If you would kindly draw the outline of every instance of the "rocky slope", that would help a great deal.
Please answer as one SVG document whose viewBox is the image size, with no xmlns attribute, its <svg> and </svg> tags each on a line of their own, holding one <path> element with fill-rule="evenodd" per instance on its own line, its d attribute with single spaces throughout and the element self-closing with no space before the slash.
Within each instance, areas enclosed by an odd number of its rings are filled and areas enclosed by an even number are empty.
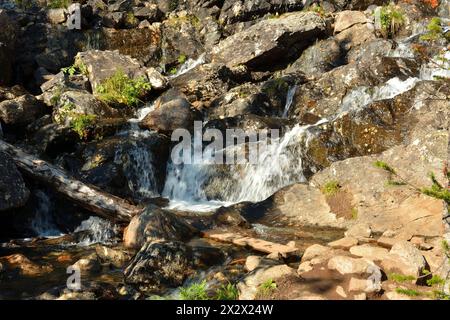
<svg viewBox="0 0 450 320">
<path fill-rule="evenodd" d="M 127 204 L 142 210 L 127 223 L 103 220 L 60 191 L 58 179 L 43 181 L 28 172 L 6 152 L 0 150 L 0 257 L 0 298 L 67 299 L 92 299 L 200 298 L 181 291 L 196 282 L 206 295 L 244 299 L 441 299 L 449 297 L 449 197 L 448 179 L 450 88 L 450 2 L 444 1 L 317 1 L 88 0 L 79 1 L 81 29 L 68 29 L 68 2 L 53 0 L 2 1 L 0 10 L 0 139 L 34 157 L 51 163 L 75 179 L 125 200 Z M 195 164 L 174 162 L 175 135 L 182 128 L 194 134 L 196 121 L 202 121 L 205 129 L 225 134 L 227 129 L 258 130 L 279 129 L 279 138 L 274 137 L 257 164 L 209 164 L 206 158 Z M 81 288 L 66 287 L 67 267 L 81 270 Z M 236 151 L 245 157 L 251 144 L 245 140 L 235 148 L 225 147 L 224 154 Z"/>
</svg>

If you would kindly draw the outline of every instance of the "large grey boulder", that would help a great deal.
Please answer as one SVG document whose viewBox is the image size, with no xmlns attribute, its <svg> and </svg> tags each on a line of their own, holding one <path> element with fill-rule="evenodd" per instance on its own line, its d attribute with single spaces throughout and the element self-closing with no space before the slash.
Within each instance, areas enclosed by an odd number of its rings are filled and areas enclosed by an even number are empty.
<svg viewBox="0 0 450 320">
<path fill-rule="evenodd" d="M 225 63 L 227 66 L 231 67 L 243 64 L 249 67 L 254 68 L 264 65 L 266 66 L 284 62 L 295 55 L 319 37 L 325 34 L 326 28 L 326 22 L 318 15 L 312 12 L 295 12 L 297 13 L 287 14 L 277 19 L 262 20 L 244 31 L 239 32 L 221 41 L 217 46 L 213 48 L 213 61 Z"/>
<path fill-rule="evenodd" d="M 91 50 L 83 52 L 79 52 L 75 58 L 76 64 L 86 71 L 94 94 L 99 84 L 112 76 L 118 71 L 122 71 L 124 74 L 133 79 L 141 77 L 147 78 L 145 68 L 135 59 L 129 56 L 121 54 L 117 51 L 108 51 Z"/>
<path fill-rule="evenodd" d="M 25 94 L 17 98 L 0 102 L 0 119 L 4 124 L 12 126 L 25 126 L 31 123 L 41 117 L 47 112 L 47 108 L 38 100 L 34 96 L 29 94 Z"/>
</svg>

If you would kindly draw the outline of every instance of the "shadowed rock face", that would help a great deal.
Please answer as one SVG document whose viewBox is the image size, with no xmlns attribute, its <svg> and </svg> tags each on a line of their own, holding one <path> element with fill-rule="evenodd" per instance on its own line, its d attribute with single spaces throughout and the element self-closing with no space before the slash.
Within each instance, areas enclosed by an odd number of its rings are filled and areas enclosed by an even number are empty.
<svg viewBox="0 0 450 320">
<path fill-rule="evenodd" d="M 13 77 L 13 63 L 15 59 L 14 51 L 15 47 L 17 32 L 15 23 L 9 18 L 5 10 L 0 9 L 0 27 L 2 31 L 0 35 L 0 64 L 2 68 L 2 71 L 0 75 L 0 85 L 4 85 L 10 83 Z"/>
<path fill-rule="evenodd" d="M 243 64 L 253 69 L 258 69 L 264 65 L 267 66 L 280 64 L 284 60 L 296 55 L 309 44 L 326 33 L 326 22 L 319 16 L 311 12 L 301 12 L 299 13 L 288 14 L 277 19 L 263 20 L 244 31 L 235 34 L 221 41 L 213 50 L 213 61 L 218 62 L 222 62 L 231 67 Z"/>
<path fill-rule="evenodd" d="M 29 191 L 26 186 L 21 175 L 17 169 L 11 158 L 5 153 L 0 151 L 0 175 L 2 178 L 0 181 L 0 211 L 6 210 L 23 206 L 27 202 L 29 195 Z"/>
</svg>

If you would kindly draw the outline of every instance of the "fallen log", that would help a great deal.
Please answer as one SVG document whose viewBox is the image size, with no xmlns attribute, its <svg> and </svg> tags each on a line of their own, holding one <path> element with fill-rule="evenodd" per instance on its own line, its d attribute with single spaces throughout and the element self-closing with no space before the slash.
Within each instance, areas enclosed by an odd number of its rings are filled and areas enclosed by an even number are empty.
<svg viewBox="0 0 450 320">
<path fill-rule="evenodd" d="M 17 167 L 24 175 L 37 180 L 49 186 L 67 198 L 93 213 L 114 222 L 129 222 L 133 216 L 143 209 L 129 203 L 123 199 L 105 192 L 94 186 L 86 184 L 73 178 L 65 171 L 45 161 L 39 159 L 31 155 L 12 145 L 0 140 L 0 150 L 9 154 L 13 159 Z"/>
<path fill-rule="evenodd" d="M 274 253 L 284 255 L 284 256 L 295 255 L 299 252 L 299 249 L 295 247 L 272 242 L 260 239 L 244 236 L 234 233 L 220 233 L 204 232 L 203 237 L 211 239 L 217 241 L 221 242 L 230 243 L 238 246 L 250 248 L 256 251 L 265 253 L 270 254 Z"/>
</svg>

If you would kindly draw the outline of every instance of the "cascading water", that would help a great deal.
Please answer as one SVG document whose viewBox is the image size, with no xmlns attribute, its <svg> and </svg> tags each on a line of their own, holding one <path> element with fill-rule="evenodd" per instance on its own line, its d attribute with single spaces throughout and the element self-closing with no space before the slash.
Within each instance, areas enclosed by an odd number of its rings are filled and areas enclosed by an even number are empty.
<svg viewBox="0 0 450 320">
<path fill-rule="evenodd" d="M 296 84 L 288 89 L 285 106 L 282 116 L 283 118 L 287 118 L 288 114 L 289 111 L 292 104 L 297 87 Z"/>
<path fill-rule="evenodd" d="M 129 188 L 138 196 L 145 198 L 155 197 L 159 196 L 157 183 L 154 174 L 153 158 L 154 156 L 151 151 L 147 149 L 145 143 L 142 142 L 143 139 L 149 139 L 154 132 L 139 129 L 138 123 L 150 112 L 155 108 L 154 103 L 151 103 L 136 111 L 135 118 L 129 119 L 129 128 L 118 133 L 118 135 L 129 137 L 131 147 L 127 146 L 127 149 L 118 148 L 115 155 L 114 162 L 124 164 L 124 173 L 127 178 Z"/>
<path fill-rule="evenodd" d="M 62 235 L 62 233 L 57 227 L 53 220 L 52 215 L 52 211 L 53 209 L 51 201 L 49 197 L 44 191 L 38 190 L 35 194 L 37 200 L 37 204 L 34 218 L 31 222 L 31 229 L 35 232 L 37 236 L 48 237 L 54 237 Z"/>
<path fill-rule="evenodd" d="M 175 74 L 171 75 L 170 78 L 175 78 L 187 72 L 201 64 L 205 63 L 205 54 L 203 53 L 196 59 L 192 59 L 190 58 L 185 61 L 180 67 Z"/>
<path fill-rule="evenodd" d="M 203 159 L 203 163 L 177 165 L 169 164 L 165 187 L 162 195 L 171 200 L 170 208 L 182 208 L 186 210 L 199 210 L 203 208 L 207 210 L 221 205 L 245 201 L 262 201 L 281 188 L 292 183 L 306 181 L 303 173 L 302 158 L 301 154 L 310 140 L 310 129 L 326 122 L 326 120 L 322 120 L 314 125 L 308 125 L 304 126 L 296 125 L 282 137 L 275 140 L 270 141 L 259 155 L 257 163 L 236 164 L 223 165 L 213 164 L 207 159 Z M 220 201 L 209 201 L 210 194 L 214 194 Z M 260 141 L 256 144 L 264 143 Z"/>
<path fill-rule="evenodd" d="M 118 232 L 117 227 L 110 222 L 106 220 L 96 217 L 92 216 L 85 220 L 81 223 L 80 226 L 75 229 L 75 232 L 87 231 L 88 233 L 86 237 L 77 244 L 86 246 L 97 243 L 106 243 L 110 241 L 117 236 Z"/>
</svg>

